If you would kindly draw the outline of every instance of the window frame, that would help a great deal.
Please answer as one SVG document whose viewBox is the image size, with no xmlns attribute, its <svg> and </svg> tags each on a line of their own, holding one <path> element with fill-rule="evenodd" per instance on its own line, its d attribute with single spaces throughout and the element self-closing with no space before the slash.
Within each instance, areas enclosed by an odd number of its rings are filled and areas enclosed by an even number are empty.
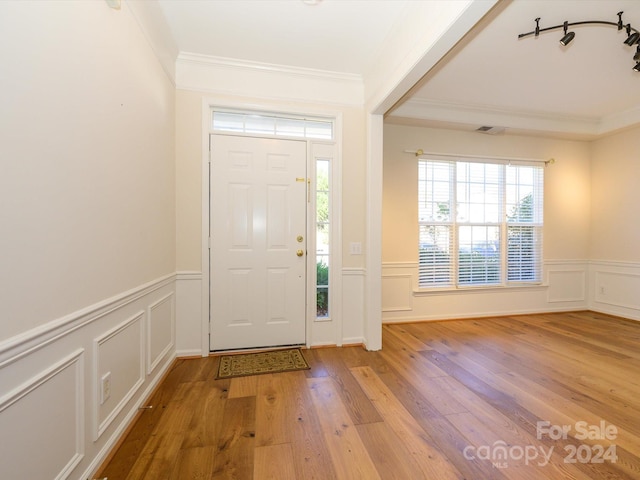
<svg viewBox="0 0 640 480">
<path fill-rule="evenodd" d="M 543 285 L 544 178 L 544 166 L 548 163 L 540 160 L 531 160 L 436 154 L 421 154 L 417 162 L 418 178 L 418 263 L 417 292 L 462 291 L 472 289 L 488 290 L 521 287 L 535 287 Z M 499 186 L 497 193 L 499 200 L 499 221 L 462 221 L 457 213 L 461 202 L 458 190 L 462 183 L 459 168 L 461 163 L 475 163 L 500 166 L 496 179 Z M 462 281 L 461 272 L 461 229 L 466 227 L 497 228 L 499 240 L 495 251 L 499 253 L 498 282 L 486 282 Z M 448 250 L 444 250 L 445 261 L 434 261 L 430 272 L 423 264 L 425 245 L 430 245 L 423 233 L 426 228 L 443 228 L 448 232 Z M 514 271 L 510 264 L 511 253 L 510 232 L 531 227 L 533 242 L 522 242 L 530 251 L 518 257 L 519 263 L 516 270 L 521 278 L 510 277 Z M 427 179 L 427 169 L 430 161 L 432 166 L 440 163 L 449 169 L 447 203 L 436 200 L 434 177 Z M 530 184 L 508 182 L 507 167 L 533 167 L 529 172 L 532 179 Z M 434 216 L 434 206 L 437 202 L 439 210 L 444 211 L 448 218 L 437 220 L 420 219 L 422 203 L 431 203 L 431 215 Z M 514 208 L 522 208 L 522 201 L 531 196 L 531 219 L 527 221 L 513 221 Z M 514 203 L 510 195 L 512 203 L 508 203 L 508 187 L 530 187 L 531 192 Z M 440 243 L 434 235 L 432 257 L 442 252 Z M 478 260 L 484 261 L 485 275 L 490 275 L 486 255 Z M 430 183 L 433 191 L 430 197 L 427 193 Z M 431 277 L 431 282 L 422 281 L 426 277 Z M 470 255 L 475 254 L 473 248 L 469 248 Z M 488 185 L 485 177 L 482 186 Z M 468 264 L 472 270 L 473 260 Z M 528 264 L 527 255 L 532 259 Z M 521 171 L 515 170 L 518 177 Z"/>
</svg>

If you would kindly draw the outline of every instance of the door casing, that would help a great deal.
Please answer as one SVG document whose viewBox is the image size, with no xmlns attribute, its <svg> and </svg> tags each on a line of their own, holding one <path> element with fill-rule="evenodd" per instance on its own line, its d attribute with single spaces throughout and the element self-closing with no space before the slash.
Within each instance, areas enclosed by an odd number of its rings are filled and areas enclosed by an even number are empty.
<svg viewBox="0 0 640 480">
<path fill-rule="evenodd" d="M 328 118 L 334 119 L 334 136 L 333 141 L 307 140 L 307 168 L 308 176 L 312 176 L 316 170 L 312 168 L 315 146 L 322 148 L 328 145 L 332 146 L 332 158 L 333 172 L 330 184 L 331 196 L 330 201 L 333 226 L 331 237 L 332 269 L 330 274 L 332 315 L 329 321 L 318 321 L 315 316 L 315 275 L 307 275 L 308 282 L 314 286 L 307 289 L 307 311 L 306 346 L 323 345 L 342 345 L 342 250 L 342 179 L 342 141 L 343 115 L 341 111 L 316 110 L 305 107 L 295 107 L 288 103 L 285 108 L 281 104 L 263 103 L 248 103 L 223 97 L 208 97 L 202 99 L 202 125 L 201 150 L 202 154 L 201 217 L 202 234 L 201 249 L 201 345 L 202 356 L 208 356 L 210 352 L 210 320 L 209 237 L 209 196 L 210 192 L 209 179 L 209 135 L 214 133 L 211 124 L 211 113 L 217 108 L 247 111 L 271 112 L 277 115 L 293 115 Z M 309 216 L 307 226 L 308 250 L 315 251 L 314 231 L 309 231 L 315 226 Z M 307 271 L 315 271 L 315 255 L 308 255 Z"/>
</svg>

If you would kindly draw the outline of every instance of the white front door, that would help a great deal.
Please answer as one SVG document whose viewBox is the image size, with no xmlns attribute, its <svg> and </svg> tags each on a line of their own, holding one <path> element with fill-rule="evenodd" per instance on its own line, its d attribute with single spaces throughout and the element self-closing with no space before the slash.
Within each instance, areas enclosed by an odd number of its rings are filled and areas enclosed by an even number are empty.
<svg viewBox="0 0 640 480">
<path fill-rule="evenodd" d="M 210 202 L 210 234 L 211 238 L 210 261 L 210 350 L 239 349 L 300 344 L 305 344 L 306 272 L 306 221 L 307 201 L 306 142 L 300 141 L 221 135 L 211 135 Z"/>
</svg>

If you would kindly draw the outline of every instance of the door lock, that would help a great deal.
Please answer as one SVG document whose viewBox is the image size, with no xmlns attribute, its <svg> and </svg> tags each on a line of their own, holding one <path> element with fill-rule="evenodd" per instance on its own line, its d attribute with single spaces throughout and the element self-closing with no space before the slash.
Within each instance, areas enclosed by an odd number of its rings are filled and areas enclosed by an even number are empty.
<svg viewBox="0 0 640 480">
<path fill-rule="evenodd" d="M 302 249 L 298 249 L 300 250 L 297 250 L 296 254 L 298 257 L 302 257 L 304 255 L 304 251 Z"/>
<path fill-rule="evenodd" d="M 303 236 L 299 235 L 296 239 L 298 243 L 302 243 L 304 239 Z"/>
</svg>

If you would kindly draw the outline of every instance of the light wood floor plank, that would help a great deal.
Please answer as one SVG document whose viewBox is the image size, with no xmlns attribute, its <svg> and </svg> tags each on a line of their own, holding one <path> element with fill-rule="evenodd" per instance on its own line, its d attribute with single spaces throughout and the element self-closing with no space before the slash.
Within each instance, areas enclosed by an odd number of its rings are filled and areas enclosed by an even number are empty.
<svg viewBox="0 0 640 480">
<path fill-rule="evenodd" d="M 591 312 L 571 312 L 383 326 L 383 351 L 368 352 L 359 347 L 329 348 L 303 351 L 311 370 L 220 380 L 214 380 L 219 358 L 177 359 L 146 404 L 154 408 L 142 411 L 106 465 L 93 477 L 114 480 L 278 479 L 317 480 L 349 480 L 353 478 L 410 479 L 539 480 L 574 479 L 632 480 L 640 478 L 640 335 L 640 323 Z M 506 465 L 495 465 L 490 458 L 465 458 L 465 448 L 488 450 L 497 446 L 519 449 L 532 448 L 553 448 L 548 466 L 533 465 L 520 458 L 509 458 Z M 567 448 L 582 448 L 582 455 L 593 455 L 592 445 L 616 446 L 617 459 L 596 463 L 584 460 L 569 464 Z M 596 427 L 602 420 L 618 429 L 615 439 L 577 439 L 575 427 L 578 421 Z M 572 427 L 566 438 L 553 439 L 547 434 L 537 437 L 539 422 Z"/>
<path fill-rule="evenodd" d="M 351 369 L 354 375 L 391 429 L 398 435 L 402 437 L 405 446 L 416 462 L 426 478 L 453 479 L 462 479 L 461 475 L 431 442 L 427 432 L 416 425 L 415 421 L 393 394 L 369 367 L 355 367 Z"/>
<path fill-rule="evenodd" d="M 292 430 L 292 445 L 295 445 L 294 454 L 294 464 L 297 478 L 307 480 L 333 480 L 337 478 L 316 410 L 313 406 L 313 402 L 306 377 L 302 372 L 293 372 L 288 374 L 289 386 L 289 393 L 292 402 L 294 423 Z"/>
<path fill-rule="evenodd" d="M 288 386 L 288 374 L 267 374 L 253 377 L 257 379 L 256 396 L 256 447 L 287 443 L 291 443 L 291 433 L 293 425 L 293 414 L 290 402 L 291 395 Z"/>
<path fill-rule="evenodd" d="M 253 479 L 258 480 L 297 480 L 295 472 L 293 457 L 293 449 L 291 443 L 284 443 L 282 444 L 262 446 L 255 449 L 255 453 Z"/>
<path fill-rule="evenodd" d="M 230 381 L 229 394 L 229 398 L 238 398 L 248 396 L 256 396 L 257 394 L 258 376 L 245 376 L 241 377 L 233 378 Z"/>
<path fill-rule="evenodd" d="M 318 415 L 323 432 L 338 478 L 343 479 L 355 479 L 370 480 L 380 479 L 379 475 L 346 409 L 342 403 L 333 380 L 330 376 L 325 378 L 309 379 L 308 383 L 312 393 L 313 402 Z"/>
<path fill-rule="evenodd" d="M 208 480 L 211 478 L 214 466 L 214 461 L 216 452 L 216 448 L 212 446 L 200 447 L 181 449 L 178 454 L 170 479 L 173 480 Z"/>
<path fill-rule="evenodd" d="M 240 479 L 251 478 L 253 471 L 253 463 L 255 443 L 255 398 L 249 397 L 227 399 L 215 460 L 212 479 Z"/>
</svg>

